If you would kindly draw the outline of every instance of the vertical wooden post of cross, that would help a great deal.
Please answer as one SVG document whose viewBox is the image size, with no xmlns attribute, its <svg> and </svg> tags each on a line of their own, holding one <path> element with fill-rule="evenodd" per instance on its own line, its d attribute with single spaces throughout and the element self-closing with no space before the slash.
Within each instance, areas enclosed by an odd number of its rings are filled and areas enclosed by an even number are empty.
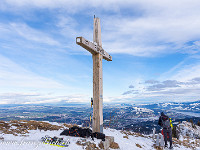
<svg viewBox="0 0 200 150">
<path fill-rule="evenodd" d="M 93 123 L 92 125 L 93 131 L 102 132 L 103 134 L 103 77 L 102 62 L 103 56 L 99 53 L 91 55 L 93 56 L 93 102 L 94 100 L 93 107 Z M 94 18 L 94 22 L 93 37 L 93 42 L 97 44 L 97 46 L 102 47 L 101 36 L 100 19 L 98 18 Z"/>
<path fill-rule="evenodd" d="M 101 34 L 100 19 L 98 18 L 94 18 L 94 23 L 93 38 L 93 42 L 91 42 L 87 40 L 82 37 L 77 37 L 76 39 L 76 43 L 81 46 L 87 50 L 91 53 L 92 53 L 93 63 L 93 114 L 92 127 L 93 133 L 95 132 L 99 132 L 103 133 L 103 76 L 102 63 L 102 59 L 104 59 L 108 61 L 112 61 L 112 57 L 102 48 Z"/>
</svg>

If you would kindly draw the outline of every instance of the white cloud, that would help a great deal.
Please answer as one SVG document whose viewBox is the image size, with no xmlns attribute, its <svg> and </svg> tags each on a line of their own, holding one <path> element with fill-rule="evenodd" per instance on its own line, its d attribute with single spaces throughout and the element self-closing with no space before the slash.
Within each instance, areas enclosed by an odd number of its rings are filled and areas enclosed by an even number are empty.
<svg viewBox="0 0 200 150">
<path fill-rule="evenodd" d="M 123 1 L 117 0 L 108 0 L 103 2 L 100 0 L 92 1 L 94 0 L 73 0 L 75 1 L 67 0 L 56 0 L 58 1 L 50 0 L 28 0 L 30 1 L 24 0 L 17 1 L 13 0 L 3 0 L 4 4 L 4 5 L 8 5 L 18 7 L 30 7 L 47 8 L 61 8 L 70 9 L 70 11 L 74 11 L 75 10 L 77 11 L 81 9 L 84 9 L 92 7 L 99 8 L 99 6 L 100 6 L 107 9 L 115 9 L 115 10 L 119 9 L 120 4 L 121 6 L 129 4 L 135 4 L 135 1 L 126 0 L 122 2 Z"/>
<path fill-rule="evenodd" d="M 1 89 L 7 88 L 9 87 L 13 89 L 14 88 L 25 88 L 23 89 L 30 88 L 37 89 L 41 88 L 48 89 L 58 88 L 62 88 L 64 87 L 63 85 L 52 80 L 44 77 L 42 77 L 25 69 L 18 65 L 13 62 L 5 57 L 4 58 L 1 54 L 0 57 L 0 61 L 1 59 L 0 66 L 0 81 Z"/>
<path fill-rule="evenodd" d="M 184 78 L 187 77 L 187 73 L 183 73 L 184 80 L 180 80 L 183 78 L 178 77 L 177 80 L 169 80 L 159 81 L 159 82 L 155 80 L 149 80 L 140 84 L 145 88 L 137 90 L 137 92 L 133 91 L 135 90 L 130 90 L 123 93 L 122 95 L 115 98 L 117 101 L 121 99 L 122 100 L 128 102 L 134 101 L 138 102 L 141 100 L 145 102 L 146 101 L 152 102 L 159 101 L 192 101 L 199 100 L 200 92 L 199 93 L 200 87 L 200 78 L 199 74 L 194 76 L 196 78 L 191 78 L 190 74 L 189 75 L 190 78 Z M 142 86 L 140 85 L 134 85 L 137 86 Z"/>
<path fill-rule="evenodd" d="M 193 65 L 188 65 L 179 70 L 174 76 L 171 77 L 174 79 L 179 79 L 180 81 L 184 81 L 194 79 L 192 78 L 200 77 L 200 64 L 191 64 Z"/>
<path fill-rule="evenodd" d="M 89 102 L 89 97 L 90 96 L 81 94 L 67 95 L 47 94 L 43 93 L 29 92 L 26 93 L 22 92 L 12 92 L 8 93 L 0 93 L 0 100 L 1 98 L 0 104 L 35 104 L 52 103 L 78 103 L 82 102 L 84 103 Z"/>
<path fill-rule="evenodd" d="M 132 85 L 130 85 L 129 88 L 134 88 L 134 86 Z"/>
<path fill-rule="evenodd" d="M 75 92 L 70 93 L 70 89 L 72 91 L 75 89 L 75 91 L 81 90 L 73 87 L 61 84 L 51 79 L 46 78 L 38 75 L 29 71 L 16 64 L 10 60 L 0 55 L 0 61 L 1 59 L 0 68 L 0 86 L 1 84 L 0 91 L 0 97 L 1 101 L 0 104 L 30 104 L 51 103 L 58 103 L 64 101 L 67 103 L 70 102 L 86 102 L 91 98 L 87 95 L 82 95 L 78 93 L 73 93 Z M 49 93 L 49 92 L 53 92 L 54 93 Z"/>
<path fill-rule="evenodd" d="M 139 56 L 155 56 L 161 54 L 174 53 L 178 52 L 182 53 L 181 49 L 186 48 L 183 52 L 187 53 L 191 53 L 191 48 L 185 45 L 188 41 L 194 41 L 199 40 L 200 36 L 200 32 L 198 29 L 200 25 L 200 18 L 197 14 L 194 16 L 179 18 L 170 18 L 167 16 L 159 16 L 159 13 L 158 16 L 141 17 L 137 19 L 129 18 L 111 18 L 112 22 L 109 20 L 106 21 L 107 26 L 103 28 L 108 29 L 112 26 L 112 30 L 110 31 L 108 30 L 101 36 L 105 38 L 106 49 L 111 49 L 110 52 L 117 53 L 125 53 L 134 55 Z M 198 52 L 200 51 L 199 47 L 195 50 Z M 193 21 L 197 19 L 199 21 Z"/>
<path fill-rule="evenodd" d="M 1 84 L 0 91 L 0 97 L 1 101 L 0 104 L 20 104 L 24 103 L 29 104 L 52 103 L 58 103 L 64 101 L 67 103 L 70 102 L 87 102 L 90 98 L 90 96 L 79 93 L 86 93 L 87 89 L 82 89 L 79 87 L 75 87 L 72 85 L 69 86 L 70 83 L 60 83 L 52 79 L 46 78 L 25 69 L 19 65 L 5 57 L 1 55 L 0 56 L 0 86 Z M 86 77 L 78 76 L 74 77 L 72 76 L 66 77 L 64 74 L 61 78 L 69 80 L 73 82 L 77 82 L 72 80 L 79 78 L 81 79 L 81 80 Z"/>
<path fill-rule="evenodd" d="M 44 43 L 50 45 L 59 45 L 59 42 L 51 38 L 47 35 L 46 35 L 42 32 L 36 30 L 32 28 L 31 28 L 25 24 L 21 24 L 11 23 L 11 26 L 19 35 L 20 36 L 28 40 L 33 41 L 40 43 Z"/>
<path fill-rule="evenodd" d="M 166 1 L 152 0 L 147 1 L 143 0 L 109 0 L 105 1 L 95 0 L 97 1 L 89 0 L 72 1 L 68 0 L 60 0 L 56 1 L 52 0 L 22 0 L 18 1 L 12 0 L 4 0 L 2 3 L 8 7 L 13 7 L 23 12 L 37 8 L 41 9 L 46 8 L 53 9 L 58 8 L 67 13 L 58 13 L 63 15 L 58 24 L 61 29 L 62 27 L 61 33 L 76 37 L 77 32 L 76 21 L 69 17 L 72 12 L 78 14 L 83 12 L 87 14 L 98 11 L 103 21 L 102 37 L 104 49 L 111 53 L 124 53 L 139 56 L 146 56 L 150 57 L 164 54 L 180 52 L 189 53 L 194 53 L 186 43 L 192 41 L 195 43 L 200 37 L 200 32 L 199 28 L 200 24 L 200 8 L 200 3 L 198 0 L 194 0 L 191 2 L 187 0 L 182 0 L 181 2 L 178 0 L 173 1 L 171 0 Z M 34 34 L 23 34 L 18 28 L 19 33 L 27 39 L 37 40 L 34 35 L 35 32 L 31 32 Z M 92 30 L 84 29 L 83 28 L 78 31 L 82 36 L 92 34 Z M 55 42 L 47 38 L 46 42 L 55 44 Z M 113 13 L 108 14 L 104 14 L 105 10 Z M 126 10 L 128 15 L 122 14 Z M 200 48 L 194 51 L 199 53 Z M 26 28 L 22 26 L 25 30 L 32 31 Z M 182 51 L 179 49 L 185 49 Z"/>
<path fill-rule="evenodd" d="M 167 71 L 160 76 L 158 80 L 176 80 L 181 82 L 185 82 L 191 80 L 200 76 L 200 59 L 199 55 L 195 55 L 197 54 L 186 57 L 184 60 L 183 60 Z"/>
<path fill-rule="evenodd" d="M 1 33 L 0 37 L 3 39 L 11 40 L 10 38 L 15 41 L 19 39 L 20 38 L 24 40 L 40 43 L 46 44 L 52 46 L 56 45 L 57 47 L 59 44 L 59 42 L 50 37 L 51 36 L 43 32 L 32 28 L 27 25 L 28 24 L 22 23 L 10 23 L 8 24 L 0 23 L 0 33 Z"/>
</svg>

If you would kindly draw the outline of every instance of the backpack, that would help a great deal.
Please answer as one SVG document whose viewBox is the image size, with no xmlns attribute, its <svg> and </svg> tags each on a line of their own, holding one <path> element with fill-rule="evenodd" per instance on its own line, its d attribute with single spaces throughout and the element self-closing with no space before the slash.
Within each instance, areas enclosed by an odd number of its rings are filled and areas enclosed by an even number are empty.
<svg viewBox="0 0 200 150">
<path fill-rule="evenodd" d="M 70 134 L 68 129 L 64 130 L 61 134 L 60 132 L 60 135 L 64 135 L 68 136 Z"/>
<path fill-rule="evenodd" d="M 80 134 L 81 130 L 80 132 L 81 128 L 75 126 L 73 127 L 72 127 L 68 129 L 65 130 L 61 133 L 59 134 L 62 135 L 73 136 L 80 137 Z"/>
<path fill-rule="evenodd" d="M 92 130 L 88 128 L 83 129 L 79 127 L 73 126 L 75 127 L 72 127 L 63 131 L 63 132 L 59 134 L 61 135 L 71 136 L 82 137 L 87 137 L 92 136 Z"/>
<path fill-rule="evenodd" d="M 98 139 L 102 139 L 102 141 L 105 141 L 105 134 L 99 132 L 95 132 L 94 134 L 93 132 L 93 137 L 94 137 Z"/>
<path fill-rule="evenodd" d="M 90 137 L 92 134 L 92 130 L 88 128 L 84 129 L 82 129 L 80 133 L 80 136 L 83 137 Z"/>
<path fill-rule="evenodd" d="M 171 126 L 170 122 L 169 117 L 165 116 L 162 116 L 161 121 L 162 119 L 162 126 L 164 129 L 168 129 L 172 127 Z"/>
</svg>

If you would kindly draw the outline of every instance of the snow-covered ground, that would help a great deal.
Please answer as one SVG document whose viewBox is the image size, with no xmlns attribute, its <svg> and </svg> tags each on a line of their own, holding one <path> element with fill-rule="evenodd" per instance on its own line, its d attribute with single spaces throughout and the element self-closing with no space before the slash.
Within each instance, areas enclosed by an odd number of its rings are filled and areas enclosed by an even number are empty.
<svg viewBox="0 0 200 150">
<path fill-rule="evenodd" d="M 114 139 L 116 143 L 118 143 L 121 150 L 139 150 L 143 149 L 146 150 L 150 150 L 154 149 L 153 146 L 154 142 L 153 142 L 152 138 L 146 138 L 135 135 L 127 135 L 122 133 L 118 130 L 112 129 L 104 129 L 104 133 L 108 136 L 114 136 Z M 124 136 L 126 136 L 129 138 L 124 138 Z M 142 148 L 139 147 L 141 146 Z"/>
<path fill-rule="evenodd" d="M 78 137 L 62 136 L 60 136 L 60 133 L 64 130 L 55 130 L 51 131 L 47 130 L 47 131 L 36 129 L 38 130 L 29 130 L 29 133 L 24 134 L 23 136 L 21 135 L 16 136 L 12 134 L 0 134 L 0 138 L 2 137 L 5 139 L 0 139 L 0 150 L 61 150 L 65 149 L 74 150 L 81 150 L 86 148 L 75 143 L 82 138 Z M 118 130 L 108 128 L 103 130 L 107 137 L 108 136 L 113 136 L 115 141 L 119 146 L 121 150 L 151 150 L 155 149 L 154 146 L 155 141 L 150 137 L 152 136 L 142 136 L 138 134 L 131 132 L 122 132 Z M 59 137 L 63 137 L 65 141 L 69 140 L 70 142 L 69 146 L 67 147 L 61 147 L 53 146 L 48 144 L 44 144 L 40 141 L 42 136 L 43 138 L 46 134 L 52 137 L 55 136 Z M 190 150 L 190 148 L 187 148 L 182 145 L 176 145 L 178 144 L 174 145 L 174 150 Z M 89 142 L 94 143 L 98 146 L 98 144 L 102 141 L 97 139 L 92 140 L 91 138 L 87 138 L 87 141 L 91 141 Z M 55 125 L 61 125 L 56 123 L 51 123 Z M 195 149 L 200 150 L 200 146 Z"/>
<path fill-rule="evenodd" d="M 3 150 L 34 150 L 32 149 L 39 150 L 55 150 L 60 149 L 79 150 L 83 149 L 83 147 L 76 144 L 77 140 L 81 139 L 80 137 L 60 136 L 61 131 L 63 130 L 53 131 L 49 131 L 31 130 L 29 134 L 25 134 L 29 136 L 15 136 L 11 134 L 5 134 L 3 135 L 4 139 L 4 141 L 0 141 L 0 149 Z M 114 136 L 115 142 L 118 143 L 121 150 L 139 150 L 143 149 L 148 150 L 152 150 L 153 148 L 153 143 L 152 139 L 148 138 L 132 136 L 128 136 L 128 139 L 122 137 L 126 135 L 124 134 L 123 134 L 119 131 L 112 129 L 104 129 L 104 133 L 109 136 Z M 48 144 L 44 144 L 40 141 L 41 137 L 44 137 L 45 135 L 62 137 L 67 141 L 68 139 L 70 142 L 69 147 L 64 148 L 62 147 L 53 146 Z M 102 141 L 98 139 L 96 139 L 92 140 L 91 138 L 87 138 L 87 141 L 89 141 L 96 144 L 97 145 Z M 136 143 L 142 147 L 142 148 L 137 147 Z"/>
</svg>

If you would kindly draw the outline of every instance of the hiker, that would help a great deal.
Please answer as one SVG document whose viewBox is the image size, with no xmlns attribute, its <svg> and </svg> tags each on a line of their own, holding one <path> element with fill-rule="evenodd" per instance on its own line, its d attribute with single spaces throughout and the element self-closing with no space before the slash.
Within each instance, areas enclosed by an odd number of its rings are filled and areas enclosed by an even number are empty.
<svg viewBox="0 0 200 150">
<path fill-rule="evenodd" d="M 172 144 L 172 128 L 173 126 L 171 122 L 171 119 L 166 115 L 162 112 L 158 122 L 158 126 L 159 124 L 163 129 L 164 139 L 165 143 L 165 147 L 169 147 L 167 145 L 167 137 L 169 137 L 170 145 L 169 149 L 173 149 Z"/>
</svg>

